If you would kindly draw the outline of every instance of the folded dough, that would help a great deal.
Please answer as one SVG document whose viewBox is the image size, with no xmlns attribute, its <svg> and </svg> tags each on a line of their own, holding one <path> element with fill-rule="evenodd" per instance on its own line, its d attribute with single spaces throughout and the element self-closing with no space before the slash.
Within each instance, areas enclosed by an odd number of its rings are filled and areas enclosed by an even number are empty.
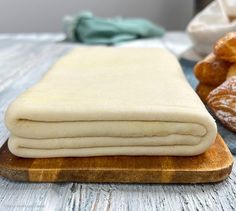
<svg viewBox="0 0 236 211">
<path fill-rule="evenodd" d="M 19 157 L 57 157 L 80 156 L 125 155 L 167 155 L 188 156 L 200 154 L 209 148 L 215 140 L 216 134 L 216 124 L 186 80 L 179 64 L 175 57 L 164 49 L 153 49 L 93 47 L 77 48 L 59 60 L 43 78 L 43 79 L 16 99 L 9 107 L 6 114 L 6 124 L 11 133 L 8 145 L 11 152 Z"/>
</svg>

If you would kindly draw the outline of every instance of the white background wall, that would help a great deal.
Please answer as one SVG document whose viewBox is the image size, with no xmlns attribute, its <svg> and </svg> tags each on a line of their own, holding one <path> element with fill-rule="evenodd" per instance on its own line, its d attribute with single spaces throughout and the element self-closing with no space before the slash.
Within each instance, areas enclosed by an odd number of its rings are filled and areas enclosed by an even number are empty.
<svg viewBox="0 0 236 211">
<path fill-rule="evenodd" d="M 114 16 L 133 17 L 141 17 L 149 19 L 164 26 L 165 28 L 174 30 L 183 29 L 192 17 L 193 5 L 193 0 L 0 0 L 0 32 L 57 32 L 62 30 L 62 17 L 67 14 L 76 13 L 85 10 L 91 10 L 96 16 L 110 17 Z"/>
</svg>

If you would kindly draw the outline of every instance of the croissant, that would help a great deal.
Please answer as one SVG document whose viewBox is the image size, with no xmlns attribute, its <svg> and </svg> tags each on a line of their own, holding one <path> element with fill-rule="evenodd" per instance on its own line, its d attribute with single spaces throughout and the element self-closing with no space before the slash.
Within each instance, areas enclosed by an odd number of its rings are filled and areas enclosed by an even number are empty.
<svg viewBox="0 0 236 211">
<path fill-rule="evenodd" d="M 214 53 L 217 57 L 226 61 L 232 62 L 236 62 L 236 32 L 230 32 L 223 37 L 217 41 L 214 47 Z"/>
<path fill-rule="evenodd" d="M 236 19 L 236 16 L 229 16 L 229 21 L 232 22 Z"/>
<path fill-rule="evenodd" d="M 236 63 L 235 63 L 231 65 L 229 69 L 226 77 L 227 79 L 233 76 L 236 76 Z"/>
<path fill-rule="evenodd" d="M 208 95 L 212 90 L 216 88 L 215 86 L 211 86 L 201 83 L 199 83 L 196 88 L 196 92 L 200 98 L 203 102 L 204 103 L 206 104 L 206 99 Z"/>
<path fill-rule="evenodd" d="M 207 84 L 211 86 L 217 86 L 224 82 L 225 81 L 228 70 L 231 64 L 231 63 L 225 61 L 217 58 L 216 57 L 214 54 L 209 54 L 205 59 L 197 63 L 194 68 L 194 73 L 197 79 L 202 83 Z"/>
<path fill-rule="evenodd" d="M 217 88 L 210 92 L 207 98 L 207 104 L 214 113 L 215 115 L 222 123 L 224 125 L 231 130 L 235 132 L 236 132 L 236 76 L 232 76 Z"/>
</svg>

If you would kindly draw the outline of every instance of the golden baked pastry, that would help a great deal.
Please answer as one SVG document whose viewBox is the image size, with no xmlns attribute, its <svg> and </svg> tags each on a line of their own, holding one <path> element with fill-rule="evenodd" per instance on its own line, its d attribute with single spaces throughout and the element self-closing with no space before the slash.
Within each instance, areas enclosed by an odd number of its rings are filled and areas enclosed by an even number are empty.
<svg viewBox="0 0 236 211">
<path fill-rule="evenodd" d="M 231 65 L 229 69 L 226 77 L 227 79 L 233 76 L 236 76 L 236 63 L 235 63 Z"/>
<path fill-rule="evenodd" d="M 231 130 L 236 132 L 236 76 L 233 76 L 227 80 L 217 88 L 210 92 L 207 98 L 207 103 L 208 105 L 214 113 L 215 115 L 222 123 L 224 125 Z"/>
<path fill-rule="evenodd" d="M 230 22 L 233 22 L 236 18 L 236 16 L 230 16 L 228 17 Z"/>
<path fill-rule="evenodd" d="M 214 52 L 217 57 L 226 61 L 232 62 L 236 62 L 236 32 L 230 32 L 223 37 L 217 41 L 214 47 Z"/>
<path fill-rule="evenodd" d="M 217 86 L 224 82 L 225 81 L 228 70 L 231 64 L 231 63 L 225 61 L 220 59 L 216 58 L 214 54 L 209 54 L 205 59 L 197 63 L 194 68 L 194 73 L 197 79 L 202 83 L 207 84 L 213 86 Z"/>
<path fill-rule="evenodd" d="M 199 83 L 196 88 L 196 92 L 199 96 L 200 98 L 203 102 L 204 103 L 206 104 L 206 99 L 208 95 L 212 90 L 216 88 L 215 86 L 212 86 L 201 83 Z"/>
</svg>

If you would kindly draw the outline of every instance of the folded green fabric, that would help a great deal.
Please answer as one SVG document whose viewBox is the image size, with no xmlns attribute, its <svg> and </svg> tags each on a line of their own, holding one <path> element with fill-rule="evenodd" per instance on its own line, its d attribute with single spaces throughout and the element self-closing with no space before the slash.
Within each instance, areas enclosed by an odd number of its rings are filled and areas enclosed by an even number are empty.
<svg viewBox="0 0 236 211">
<path fill-rule="evenodd" d="M 92 13 L 88 12 L 81 13 L 83 14 L 72 16 L 66 16 L 64 19 L 64 30 L 69 41 L 79 42 L 87 44 L 102 44 L 113 45 L 125 41 L 133 40 L 139 38 L 160 37 L 164 35 L 165 31 L 162 27 L 158 26 L 147 20 L 143 19 L 120 19 L 122 18 L 108 19 L 94 17 Z"/>
</svg>

